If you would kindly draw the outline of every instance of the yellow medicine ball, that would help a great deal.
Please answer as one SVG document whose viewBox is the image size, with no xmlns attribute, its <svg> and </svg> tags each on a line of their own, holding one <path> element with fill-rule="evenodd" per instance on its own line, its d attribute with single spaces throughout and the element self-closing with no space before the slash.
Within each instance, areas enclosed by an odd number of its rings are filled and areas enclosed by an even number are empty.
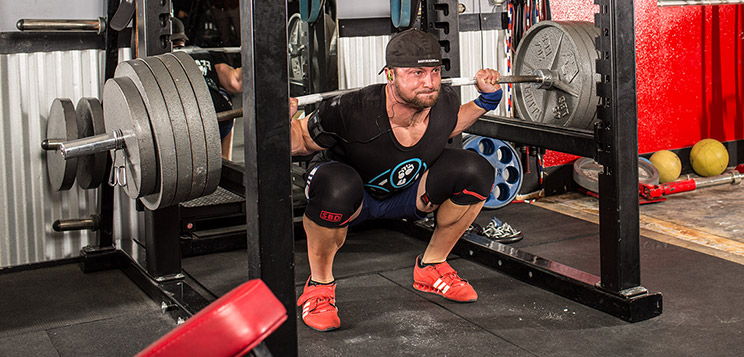
<svg viewBox="0 0 744 357">
<path fill-rule="evenodd" d="M 694 145 L 690 153 L 690 162 L 693 169 L 698 175 L 705 177 L 719 175 L 725 171 L 728 165 L 729 157 L 728 153 L 724 145 L 720 142 L 714 139 L 703 139 Z"/>
<path fill-rule="evenodd" d="M 674 153 L 668 150 L 661 150 L 654 153 L 649 160 L 659 172 L 659 183 L 665 183 L 675 181 L 679 176 L 681 172 L 681 162 L 678 156 Z"/>
</svg>

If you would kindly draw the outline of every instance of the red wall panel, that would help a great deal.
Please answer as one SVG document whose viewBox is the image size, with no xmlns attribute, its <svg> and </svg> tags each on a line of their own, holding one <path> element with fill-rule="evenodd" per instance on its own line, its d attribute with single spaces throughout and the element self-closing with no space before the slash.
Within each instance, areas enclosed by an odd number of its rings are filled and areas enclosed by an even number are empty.
<svg viewBox="0 0 744 357">
<path fill-rule="evenodd" d="M 665 149 L 688 147 L 700 140 L 708 137 L 723 141 L 744 139 L 744 18 L 744 5 L 661 7 L 657 6 L 656 0 L 639 0 L 635 2 L 636 36 L 638 125 L 639 153 L 645 153 Z M 593 0 L 553 0 L 550 5 L 554 20 L 572 20 L 593 21 L 597 8 Z M 545 160 L 547 167 L 571 162 L 574 156 L 549 151 Z"/>
</svg>

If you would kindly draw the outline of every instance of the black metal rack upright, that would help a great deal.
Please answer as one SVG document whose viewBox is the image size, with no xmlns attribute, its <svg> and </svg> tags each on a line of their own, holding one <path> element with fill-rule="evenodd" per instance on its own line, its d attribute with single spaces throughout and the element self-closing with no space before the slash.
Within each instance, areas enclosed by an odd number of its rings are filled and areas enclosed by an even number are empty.
<svg viewBox="0 0 744 357">
<path fill-rule="evenodd" d="M 296 298 L 294 284 L 294 248 L 290 142 L 288 57 L 287 46 L 287 3 L 282 0 L 240 0 L 241 45 L 243 76 L 243 121 L 244 125 L 245 185 L 247 236 L 251 278 L 261 278 L 285 306 L 290 316 L 294 316 Z M 282 356 L 297 355 L 297 330 L 295 318 L 290 318 L 266 340 L 271 353 Z"/>
</svg>

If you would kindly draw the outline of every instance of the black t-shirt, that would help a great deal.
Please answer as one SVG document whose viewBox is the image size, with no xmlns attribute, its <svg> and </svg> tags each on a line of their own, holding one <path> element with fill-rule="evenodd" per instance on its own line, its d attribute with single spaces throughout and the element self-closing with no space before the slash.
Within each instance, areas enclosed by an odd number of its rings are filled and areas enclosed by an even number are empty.
<svg viewBox="0 0 744 357">
<path fill-rule="evenodd" d="M 218 76 L 214 66 L 221 63 L 227 63 L 227 60 L 223 52 L 211 52 L 195 47 L 191 47 L 190 55 L 195 61 L 200 68 L 210 91 L 216 112 L 226 111 L 232 109 L 232 103 L 229 95 L 220 85 Z"/>
<path fill-rule="evenodd" d="M 319 154 L 318 161 L 336 160 L 352 166 L 360 175 L 367 190 L 373 197 L 381 199 L 395 192 L 410 187 L 418 177 L 426 171 L 442 152 L 456 124 L 460 103 L 458 94 L 448 85 L 442 85 L 438 101 L 430 110 L 428 126 L 423 136 L 414 146 L 405 147 L 398 142 L 391 128 L 385 105 L 385 84 L 377 84 L 322 102 L 317 111 L 318 119 L 323 131 L 332 133 L 335 143 Z"/>
</svg>

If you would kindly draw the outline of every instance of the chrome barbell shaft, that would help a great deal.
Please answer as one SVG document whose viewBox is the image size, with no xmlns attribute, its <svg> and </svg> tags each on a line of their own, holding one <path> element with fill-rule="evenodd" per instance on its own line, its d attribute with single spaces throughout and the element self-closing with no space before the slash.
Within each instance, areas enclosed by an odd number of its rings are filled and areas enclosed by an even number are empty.
<svg viewBox="0 0 744 357">
<path fill-rule="evenodd" d="M 295 97 L 298 101 L 298 106 L 303 106 L 318 103 L 325 99 L 331 98 L 335 96 L 359 90 L 360 88 L 355 88 L 351 89 L 347 89 Z M 544 76 L 536 75 L 517 75 L 513 76 L 502 76 L 497 82 L 503 84 L 510 83 L 542 83 L 546 80 Z M 456 86 L 474 85 L 476 82 L 476 78 L 467 78 L 459 77 L 457 78 L 452 78 L 442 79 L 441 83 Z"/>
<path fill-rule="evenodd" d="M 298 106 L 302 107 L 307 105 L 316 104 L 323 100 L 362 89 L 360 88 L 352 88 L 307 95 L 295 97 L 298 101 Z M 503 84 L 510 83 L 538 83 L 542 84 L 550 79 L 547 76 L 538 74 L 539 75 L 525 75 L 503 76 L 497 82 Z M 453 86 L 460 86 L 473 85 L 477 82 L 475 78 L 459 77 L 457 78 L 450 78 L 442 79 L 441 83 Z M 219 122 L 235 119 L 243 115 L 242 108 L 240 108 L 216 113 Z"/>
</svg>

